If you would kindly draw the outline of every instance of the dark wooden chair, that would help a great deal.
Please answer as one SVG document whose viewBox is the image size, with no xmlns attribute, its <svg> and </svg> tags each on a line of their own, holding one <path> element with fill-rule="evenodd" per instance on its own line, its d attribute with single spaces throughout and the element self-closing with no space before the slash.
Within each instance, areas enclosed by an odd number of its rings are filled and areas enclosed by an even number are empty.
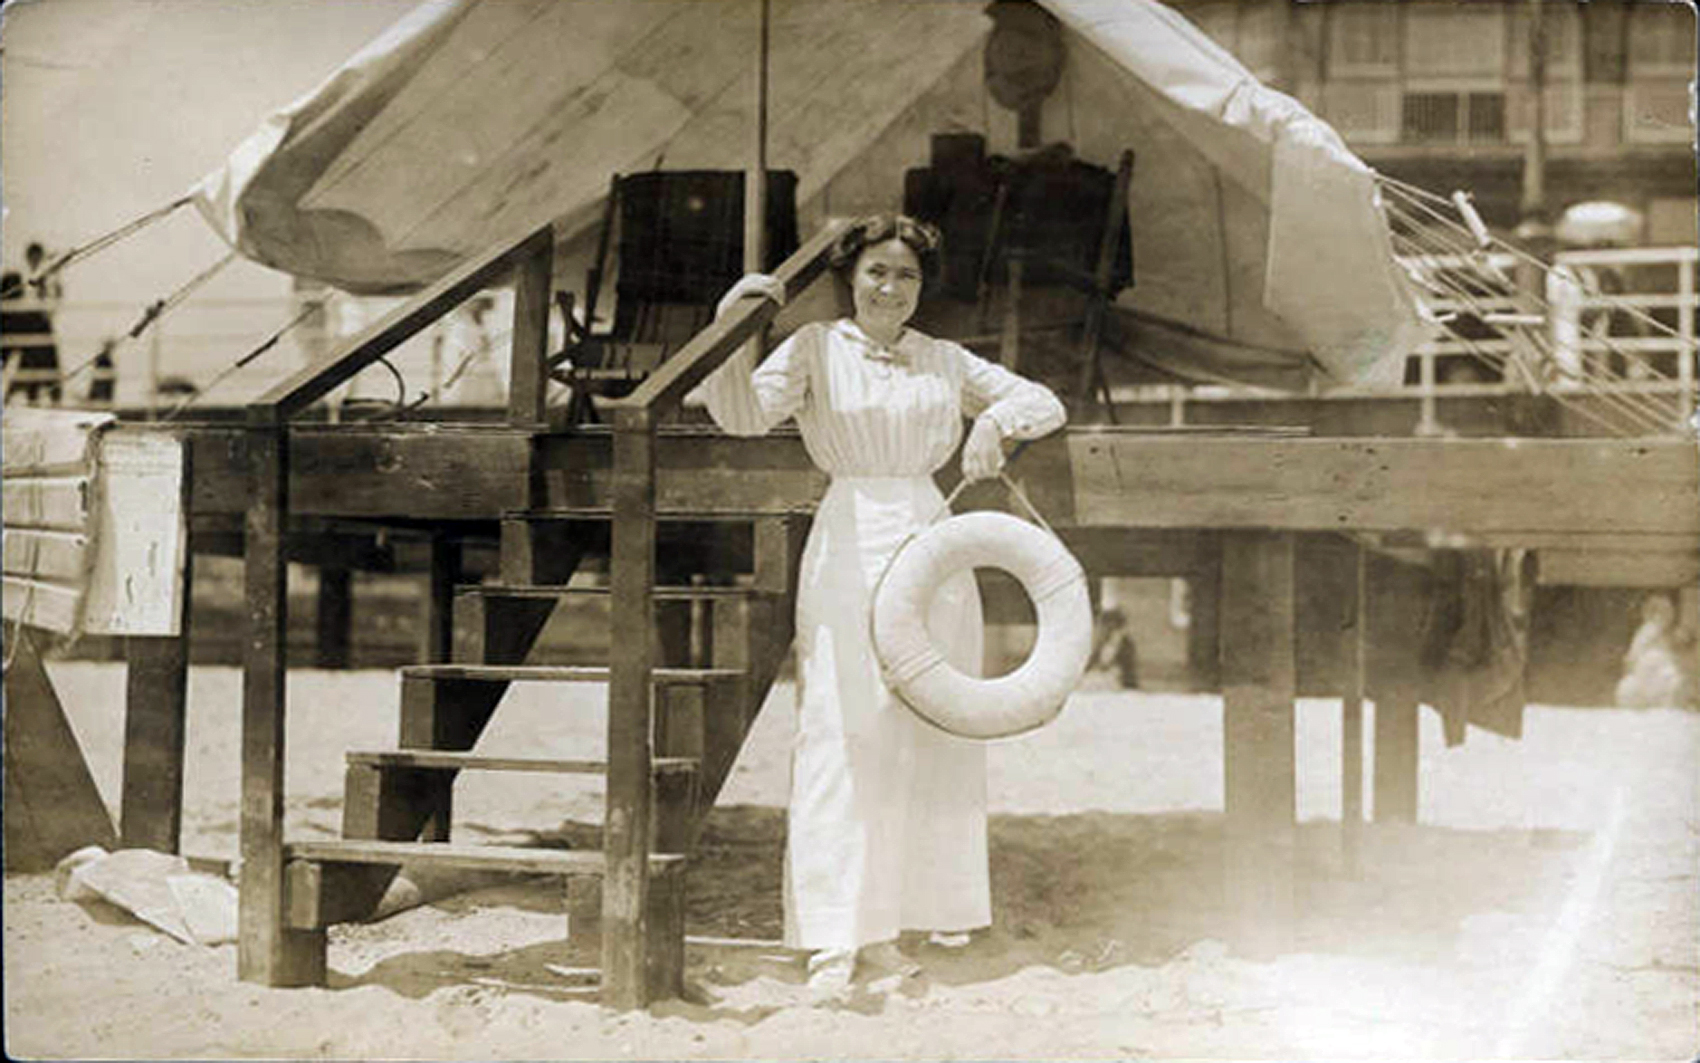
<svg viewBox="0 0 1700 1063">
<path fill-rule="evenodd" d="M 574 389 L 567 420 L 572 424 L 594 423 L 597 419 L 593 396 L 622 396 L 711 322 L 718 299 L 743 273 L 744 174 L 740 171 L 657 171 L 616 177 L 612 183 L 594 261 L 588 273 L 582 325 L 575 314 L 571 292 L 556 295 L 569 329 L 566 348 L 552 358 L 551 375 Z M 797 248 L 796 175 L 788 171 L 769 171 L 767 195 L 768 268 L 774 268 Z M 606 330 L 598 330 L 598 301 L 613 251 L 615 305 Z"/>
</svg>

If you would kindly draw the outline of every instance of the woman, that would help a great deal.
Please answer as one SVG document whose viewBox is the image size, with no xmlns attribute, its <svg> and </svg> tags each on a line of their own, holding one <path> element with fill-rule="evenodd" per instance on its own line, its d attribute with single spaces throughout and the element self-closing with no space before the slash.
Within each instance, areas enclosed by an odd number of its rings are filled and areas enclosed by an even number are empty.
<svg viewBox="0 0 1700 1063">
<path fill-rule="evenodd" d="M 832 477 L 804 549 L 797 611 L 798 709 L 785 865 L 786 943 L 810 951 L 810 986 L 822 996 L 842 992 L 851 981 L 858 955 L 885 966 L 903 964 L 894 942 L 902 930 L 931 931 L 941 943 L 965 943 L 967 931 L 990 925 L 984 746 L 950 737 L 917 719 L 885 686 L 868 631 L 872 592 L 887 563 L 903 539 L 937 514 L 943 501 L 931 475 L 949 459 L 961 436 L 963 415 L 974 418 L 961 459 L 967 479 L 991 477 L 1002 469 L 1004 440 L 1036 438 L 1063 425 L 1065 409 L 1051 392 L 944 340 L 932 339 L 907 327 L 939 240 L 933 228 L 900 215 L 860 219 L 843 234 L 832 251 L 831 267 L 851 293 L 852 317 L 803 326 L 755 369 L 747 347 L 707 380 L 701 394 L 718 425 L 734 435 L 758 435 L 795 415 L 809 456 Z M 939 649 L 960 669 L 979 672 L 982 616 L 972 573 L 964 573 L 941 588 L 928 619 Z M 744 277 L 720 303 L 723 310 L 745 294 L 783 298 L 772 277 Z"/>
</svg>

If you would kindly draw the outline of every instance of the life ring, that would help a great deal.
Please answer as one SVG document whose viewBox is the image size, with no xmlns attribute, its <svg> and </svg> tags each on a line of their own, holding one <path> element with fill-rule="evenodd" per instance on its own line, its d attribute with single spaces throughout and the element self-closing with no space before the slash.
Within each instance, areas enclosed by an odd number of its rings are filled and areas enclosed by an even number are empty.
<svg viewBox="0 0 1700 1063">
<path fill-rule="evenodd" d="M 955 516 L 928 527 L 903 545 L 875 588 L 871 620 L 872 638 L 886 681 L 901 700 L 926 721 L 951 734 L 976 740 L 1007 737 L 1038 728 L 1054 718 L 1083 676 L 1091 648 L 1093 624 L 1085 574 L 1079 563 L 1055 536 L 1007 513 L 981 511 Z M 934 646 L 925 624 L 931 600 L 947 578 L 978 567 L 998 568 L 1012 574 L 1032 600 L 1037 616 L 1037 640 L 1027 660 L 1011 674 L 989 679 L 966 675 L 948 663 Z"/>
</svg>

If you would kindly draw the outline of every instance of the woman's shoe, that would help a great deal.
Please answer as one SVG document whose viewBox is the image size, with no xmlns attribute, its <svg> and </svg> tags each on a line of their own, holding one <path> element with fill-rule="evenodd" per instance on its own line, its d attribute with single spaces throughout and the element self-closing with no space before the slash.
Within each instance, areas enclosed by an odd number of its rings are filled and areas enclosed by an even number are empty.
<svg viewBox="0 0 1700 1063">
<path fill-rule="evenodd" d="M 856 950 L 834 948 L 818 950 L 808 958 L 808 987 L 811 997 L 818 1003 L 844 998 L 848 993 L 856 964 Z"/>
<path fill-rule="evenodd" d="M 928 938 L 928 944 L 945 949 L 959 949 L 967 947 L 971 942 L 971 936 L 969 932 L 949 932 L 933 931 Z"/>
<path fill-rule="evenodd" d="M 862 947 L 860 954 L 862 960 L 887 972 L 898 974 L 906 978 L 917 976 L 922 973 L 921 965 L 900 951 L 895 942 L 887 941 Z"/>
</svg>

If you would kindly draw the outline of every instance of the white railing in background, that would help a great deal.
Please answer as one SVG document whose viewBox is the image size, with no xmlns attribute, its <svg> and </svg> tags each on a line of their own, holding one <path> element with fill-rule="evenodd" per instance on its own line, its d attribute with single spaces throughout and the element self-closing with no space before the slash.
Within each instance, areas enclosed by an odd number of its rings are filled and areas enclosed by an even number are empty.
<svg viewBox="0 0 1700 1063">
<path fill-rule="evenodd" d="M 1559 252 L 1554 265 L 1580 269 L 1616 271 L 1626 287 L 1620 292 L 1583 295 L 1578 304 L 1582 323 L 1606 330 L 1589 332 L 1586 326 L 1574 347 L 1585 354 L 1621 353 L 1629 362 L 1623 379 L 1585 385 L 1587 391 L 1671 397 L 1674 409 L 1691 410 L 1696 389 L 1696 308 L 1696 268 L 1700 253 L 1695 247 L 1647 247 Z M 1417 382 L 1383 386 L 1337 386 L 1306 393 L 1237 385 L 1155 385 L 1115 387 L 1112 392 L 1118 402 L 1168 405 L 1171 424 L 1184 425 L 1188 403 L 1257 400 L 1341 400 L 1380 396 L 1416 397 L 1423 402 L 1422 424 L 1435 427 L 1434 402 L 1441 397 L 1493 396 L 1529 392 L 1529 383 L 1516 379 L 1499 379 L 1477 354 L 1510 355 L 1513 343 L 1503 339 L 1465 339 L 1438 325 L 1434 337 L 1411 354 Z M 1516 259 L 1510 254 L 1497 253 L 1474 257 L 1414 256 L 1403 261 L 1417 270 L 1453 269 L 1476 285 L 1473 311 L 1513 314 L 1520 307 L 1513 293 Z M 1472 311 L 1461 300 L 1437 298 L 1426 301 L 1438 318 Z M 1634 320 L 1631 309 L 1655 318 L 1668 332 Z M 1580 391 L 1584 385 L 1561 381 L 1550 387 Z M 1668 363 L 1670 371 L 1640 373 L 1640 369 Z M 1501 282 L 1486 279 L 1497 269 Z"/>
</svg>

